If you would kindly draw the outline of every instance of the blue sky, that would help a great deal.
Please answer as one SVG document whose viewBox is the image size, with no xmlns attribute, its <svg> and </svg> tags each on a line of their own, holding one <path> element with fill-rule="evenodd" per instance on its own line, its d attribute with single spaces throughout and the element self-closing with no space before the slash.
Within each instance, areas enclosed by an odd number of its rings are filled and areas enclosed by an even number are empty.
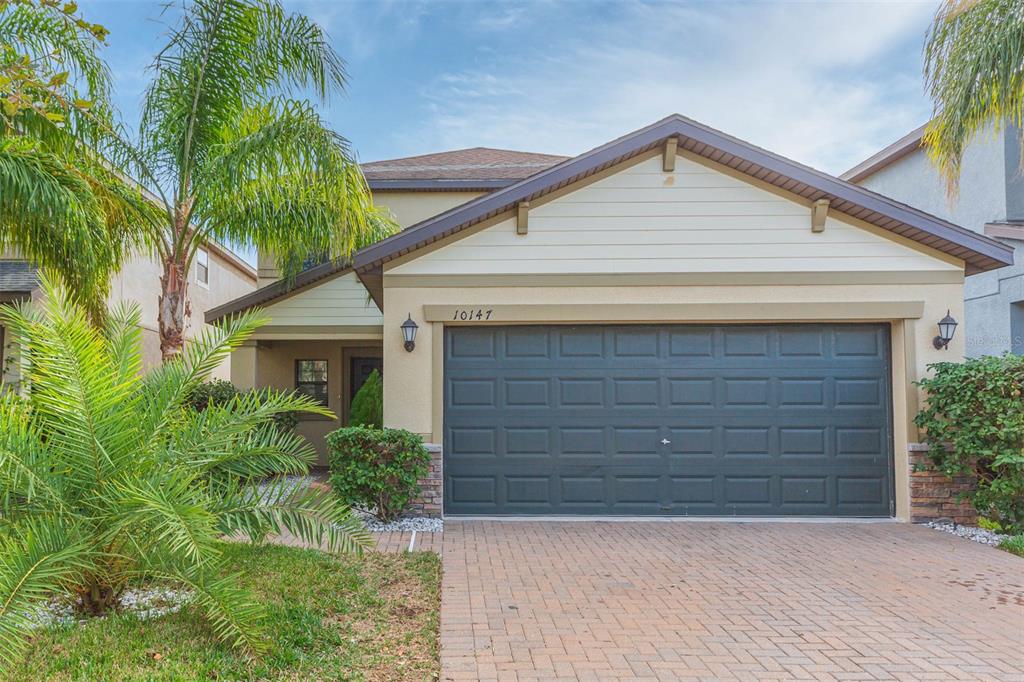
<svg viewBox="0 0 1024 682">
<path fill-rule="evenodd" d="M 925 121 L 930 110 L 921 81 L 921 45 L 936 2 L 684 2 L 458 2 L 290 0 L 286 6 L 313 16 L 327 29 L 350 74 L 349 92 L 323 108 L 334 127 L 350 139 L 363 162 L 477 145 L 574 155 L 677 111 L 761 146 L 837 174 Z M 117 103 L 129 123 L 135 124 L 150 61 L 166 40 L 168 14 L 161 19 L 163 3 L 140 0 L 87 0 L 80 3 L 86 17 L 111 29 L 106 55 L 114 71 Z"/>
</svg>

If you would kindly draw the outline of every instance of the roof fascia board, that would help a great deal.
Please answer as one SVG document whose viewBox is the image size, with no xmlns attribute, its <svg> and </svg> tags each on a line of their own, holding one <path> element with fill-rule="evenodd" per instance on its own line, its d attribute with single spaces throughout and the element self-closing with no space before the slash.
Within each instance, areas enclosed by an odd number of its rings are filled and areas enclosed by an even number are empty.
<svg viewBox="0 0 1024 682">
<path fill-rule="evenodd" d="M 924 132 L 926 124 L 905 135 L 895 142 L 887 146 L 839 176 L 841 180 L 853 183 L 857 183 L 890 165 L 901 158 L 915 151 L 921 147 Z"/>
<path fill-rule="evenodd" d="M 516 203 L 578 180 L 597 169 L 637 153 L 673 135 L 678 135 L 805 185 L 821 193 L 820 198 L 840 199 L 877 213 L 1004 264 L 1012 263 L 1012 249 L 994 240 L 951 224 L 878 194 L 736 139 L 680 116 L 672 116 L 548 169 L 506 188 L 459 206 L 364 249 L 355 255 L 354 264 L 357 270 L 375 266 L 446 236 L 466 225 L 507 209 Z"/>
</svg>

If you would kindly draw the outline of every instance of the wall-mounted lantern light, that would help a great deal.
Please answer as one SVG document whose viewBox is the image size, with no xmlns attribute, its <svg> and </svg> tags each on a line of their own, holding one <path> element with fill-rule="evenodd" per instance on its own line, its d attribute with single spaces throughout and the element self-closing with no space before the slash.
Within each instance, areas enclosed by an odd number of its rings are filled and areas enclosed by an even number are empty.
<svg viewBox="0 0 1024 682">
<path fill-rule="evenodd" d="M 957 321 L 951 316 L 949 310 L 946 316 L 938 322 L 939 335 L 933 339 L 933 344 L 936 349 L 946 349 L 953 338 L 956 329 L 958 325 Z"/>
<path fill-rule="evenodd" d="M 411 314 L 409 314 L 408 319 L 402 323 L 401 328 L 404 339 L 404 347 L 407 352 L 412 352 L 415 347 L 415 341 L 418 329 L 418 325 L 411 319 Z"/>
</svg>

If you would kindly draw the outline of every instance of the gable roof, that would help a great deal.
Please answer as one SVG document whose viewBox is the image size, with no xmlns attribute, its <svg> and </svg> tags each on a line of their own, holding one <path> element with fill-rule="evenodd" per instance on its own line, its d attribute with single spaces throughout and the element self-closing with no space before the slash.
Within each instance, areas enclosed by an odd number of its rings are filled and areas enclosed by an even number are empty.
<svg viewBox="0 0 1024 682">
<path fill-rule="evenodd" d="M 27 261 L 22 260 L 2 259 L 0 263 L 0 294 L 28 294 L 35 290 L 39 284 L 36 267 Z"/>
<path fill-rule="evenodd" d="M 845 172 L 838 177 L 842 180 L 853 183 L 857 183 L 879 171 L 903 157 L 915 151 L 921 147 L 923 136 L 927 124 L 924 124 L 905 135 L 899 139 Z"/>
<path fill-rule="evenodd" d="M 383 294 L 383 264 L 511 209 L 522 201 L 529 201 L 594 174 L 659 146 L 669 137 L 678 138 L 678 148 L 706 158 L 810 201 L 830 199 L 831 210 L 876 226 L 965 261 L 967 275 L 1012 264 L 1013 248 L 897 201 L 755 146 L 678 114 L 673 115 L 506 187 L 468 202 L 410 227 L 355 254 L 354 267 L 375 300 L 382 306 Z"/>
<path fill-rule="evenodd" d="M 465 149 L 365 163 L 361 167 L 371 189 L 376 190 L 419 190 L 423 191 L 488 190 L 505 187 L 565 160 L 569 157 L 481 147 Z"/>
<path fill-rule="evenodd" d="M 349 261 L 329 261 L 303 271 L 291 282 L 282 279 L 206 311 L 204 317 L 206 323 L 213 324 L 229 316 L 249 310 L 253 308 L 297 293 L 333 276 L 344 274 L 352 269 Z"/>
</svg>

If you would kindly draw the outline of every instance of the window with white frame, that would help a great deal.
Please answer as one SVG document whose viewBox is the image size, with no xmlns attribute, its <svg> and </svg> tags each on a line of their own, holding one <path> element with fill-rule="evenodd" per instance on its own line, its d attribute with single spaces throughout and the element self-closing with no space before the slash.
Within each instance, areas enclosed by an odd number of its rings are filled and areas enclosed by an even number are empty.
<svg viewBox="0 0 1024 682">
<path fill-rule="evenodd" d="M 196 280 L 200 285 L 209 286 L 209 254 L 206 249 L 200 248 L 196 254 Z"/>
</svg>

